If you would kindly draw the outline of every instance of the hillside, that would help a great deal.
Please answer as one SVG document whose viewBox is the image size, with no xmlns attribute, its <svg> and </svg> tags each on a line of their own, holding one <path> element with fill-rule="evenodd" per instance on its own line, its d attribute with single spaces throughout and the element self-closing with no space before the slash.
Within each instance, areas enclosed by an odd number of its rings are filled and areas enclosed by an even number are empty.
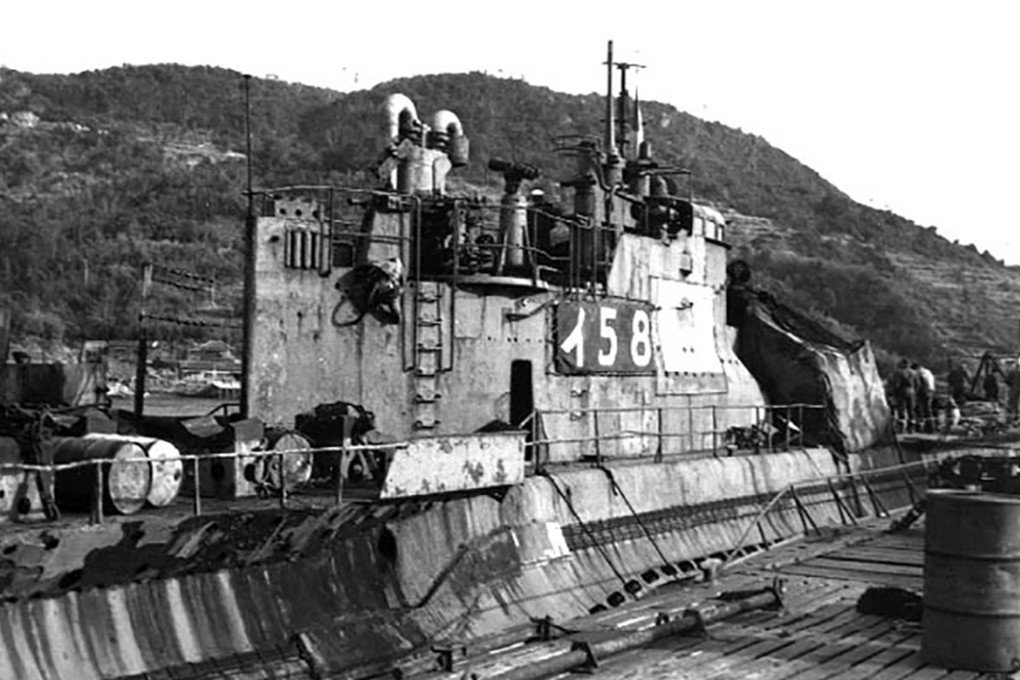
<svg viewBox="0 0 1020 680">
<path fill-rule="evenodd" d="M 137 333 L 140 264 L 151 260 L 216 280 L 215 293 L 171 289 L 147 304 L 159 314 L 191 315 L 198 306 L 236 309 L 245 185 L 244 79 L 224 69 L 160 65 L 118 68 L 67 76 L 0 72 L 0 303 L 14 309 L 14 334 L 72 341 L 89 337 L 128 338 Z M 643 103 L 646 133 L 660 161 L 692 169 L 694 196 L 721 207 L 729 216 L 733 255 L 751 263 L 757 283 L 849 335 L 871 338 L 883 360 L 905 354 L 940 366 L 949 353 L 1016 350 L 1016 323 L 1007 305 L 1020 294 L 1020 272 L 975 249 L 948 242 L 933 229 L 856 203 L 809 168 L 757 136 L 701 120 L 663 103 Z M 382 147 L 380 107 L 385 96 L 399 90 L 413 99 L 423 116 L 445 107 L 457 112 L 472 143 L 472 163 L 458 173 L 460 185 L 494 189 L 499 182 L 485 169 L 488 158 L 499 155 L 539 165 L 545 174 L 538 183 L 555 196 L 569 161 L 552 154 L 552 138 L 562 134 L 599 134 L 604 99 L 599 95 L 566 95 L 519 81 L 471 73 L 408 78 L 349 94 L 275 81 L 251 80 L 254 182 L 261 186 L 318 182 L 369 184 Z M 231 335 L 218 327 L 165 325 L 154 330 L 161 337 Z"/>
</svg>

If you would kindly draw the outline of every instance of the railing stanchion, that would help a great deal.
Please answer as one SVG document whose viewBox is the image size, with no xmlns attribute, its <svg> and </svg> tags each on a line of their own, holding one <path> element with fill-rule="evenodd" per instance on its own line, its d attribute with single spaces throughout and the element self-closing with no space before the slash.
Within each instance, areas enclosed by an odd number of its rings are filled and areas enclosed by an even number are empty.
<svg viewBox="0 0 1020 680">
<path fill-rule="evenodd" d="M 688 403 L 687 407 L 688 417 L 689 452 L 693 452 L 697 449 L 695 441 L 694 416 L 693 408 L 689 402 Z"/>
<path fill-rule="evenodd" d="M 201 491 L 199 456 L 195 454 L 192 459 L 193 465 L 193 477 L 194 481 L 193 490 L 193 510 L 195 516 L 200 516 L 202 513 L 201 500 Z"/>
<path fill-rule="evenodd" d="M 657 428 L 658 432 L 657 445 L 657 449 L 655 459 L 656 462 L 662 462 L 664 451 L 664 443 L 663 439 L 664 431 L 663 421 L 664 409 L 660 407 L 657 410 Z"/>
<path fill-rule="evenodd" d="M 343 466 L 347 456 L 347 437 L 341 437 L 341 445 L 337 454 L 338 456 L 336 468 L 337 481 L 336 482 L 336 504 L 341 505 L 343 498 Z"/>
<path fill-rule="evenodd" d="M 93 506 L 92 510 L 94 523 L 98 524 L 102 524 L 104 520 L 103 503 L 103 476 L 102 463 L 101 459 L 97 459 L 94 464 L 95 474 L 95 481 L 93 497 Z"/>
<path fill-rule="evenodd" d="M 785 415 L 786 422 L 785 431 L 786 429 L 785 443 L 785 447 L 788 452 L 791 447 L 791 434 L 792 426 L 790 406 L 787 403 L 786 408 L 786 417 Z"/>
<path fill-rule="evenodd" d="M 711 409 L 712 425 L 712 452 L 713 456 L 717 455 L 718 445 L 718 422 L 717 409 L 716 405 L 712 405 Z"/>
<path fill-rule="evenodd" d="M 277 459 L 279 475 L 280 491 L 280 500 L 279 504 L 281 509 L 286 509 L 287 492 L 286 485 L 286 477 L 284 465 L 284 453 L 282 450 L 277 453 Z"/>
<path fill-rule="evenodd" d="M 755 434 L 763 431 L 761 427 L 761 418 L 758 404 L 754 408 L 754 424 L 752 434 Z M 752 440 L 752 445 L 755 453 L 760 455 L 761 449 L 758 435 L 754 436 Z"/>
</svg>

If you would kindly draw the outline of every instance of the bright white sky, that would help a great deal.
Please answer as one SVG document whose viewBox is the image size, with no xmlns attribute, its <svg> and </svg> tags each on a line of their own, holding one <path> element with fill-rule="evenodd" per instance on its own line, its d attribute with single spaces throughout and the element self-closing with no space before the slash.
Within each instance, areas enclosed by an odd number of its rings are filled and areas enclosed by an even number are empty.
<svg viewBox="0 0 1020 680">
<path fill-rule="evenodd" d="M 350 0 L 228 3 L 214 0 L 149 3 L 116 0 L 11 2 L 1 11 L 0 65 L 35 73 L 71 73 L 124 64 L 172 63 L 215 66 L 345 91 L 413 74 L 476 71 L 517 77 L 567 93 L 603 92 L 606 40 L 614 40 L 616 58 L 648 65 L 637 77 L 641 98 L 669 103 L 696 116 L 757 134 L 812 168 L 858 201 L 890 210 L 964 244 L 972 243 L 1011 264 L 1020 264 L 1020 224 L 1012 200 L 1020 183 L 1020 2 L 1013 0 L 829 0 L 620 1 L 450 0 L 427 2 Z"/>
</svg>

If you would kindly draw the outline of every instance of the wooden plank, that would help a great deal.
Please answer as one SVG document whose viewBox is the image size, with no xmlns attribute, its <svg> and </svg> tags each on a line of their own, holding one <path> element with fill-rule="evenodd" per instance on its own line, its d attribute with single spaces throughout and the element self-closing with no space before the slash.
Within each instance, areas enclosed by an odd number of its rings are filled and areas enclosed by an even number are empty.
<svg viewBox="0 0 1020 680">
<path fill-rule="evenodd" d="M 920 578 L 924 575 L 922 568 L 918 566 L 869 562 L 850 560 L 834 559 L 830 557 L 821 557 L 804 564 L 808 566 L 821 566 L 852 570 L 872 574 L 883 574 L 902 575 Z"/>
<path fill-rule="evenodd" d="M 897 550 L 910 551 L 923 553 L 924 549 L 924 541 L 923 537 L 918 539 L 892 535 L 886 535 L 882 537 L 860 543 L 859 545 L 864 546 Z"/>
<path fill-rule="evenodd" d="M 752 638 L 743 638 L 729 641 L 713 639 L 705 640 L 692 649 L 685 649 L 681 652 L 650 666 L 644 665 L 633 674 L 615 675 L 606 675 L 606 677 L 622 678 L 664 678 L 683 677 L 688 674 L 700 677 L 711 673 L 710 669 L 721 663 L 726 664 L 725 659 L 736 654 L 741 654 L 752 648 L 756 648 L 763 643 Z M 789 644 L 788 641 L 771 640 L 767 644 L 775 646 Z M 600 669 L 600 679 L 605 671 Z"/>
<path fill-rule="evenodd" d="M 905 680 L 942 680 L 952 672 L 947 669 L 930 666 L 925 666 L 908 675 Z"/>
<path fill-rule="evenodd" d="M 922 578 L 903 575 L 863 573 L 859 571 L 821 566 L 807 565 L 793 565 L 784 568 L 784 573 L 839 579 L 849 581 L 895 586 L 906 588 L 918 589 L 922 588 Z"/>
<path fill-rule="evenodd" d="M 835 578 L 844 581 L 859 581 L 863 583 L 873 583 L 878 579 L 888 578 L 890 583 L 906 582 L 919 584 L 923 581 L 921 572 L 909 573 L 892 573 L 885 571 L 856 568 L 852 568 L 843 563 L 836 561 L 821 562 L 814 561 L 809 563 L 788 566 L 784 568 L 784 573 L 822 578 Z"/>
<path fill-rule="evenodd" d="M 840 649 L 838 653 L 834 654 L 823 660 L 815 666 L 797 675 L 797 680 L 823 680 L 830 677 L 843 670 L 855 668 L 868 661 L 874 659 L 889 650 L 889 645 L 895 645 L 897 641 L 904 639 L 909 636 L 896 631 L 895 623 L 888 622 L 884 625 L 872 629 L 876 636 L 859 645 L 847 644 L 839 645 Z M 910 650 L 903 650 L 898 658 L 907 655 Z M 866 674 L 859 677 L 865 678 L 869 676 Z M 873 670 L 879 670 L 884 664 Z"/>
<path fill-rule="evenodd" d="M 807 636 L 773 654 L 735 665 L 729 669 L 732 673 L 731 677 L 752 678 L 756 680 L 778 680 L 782 678 L 799 677 L 805 673 L 817 672 L 830 659 L 844 654 L 875 655 L 883 648 L 875 644 L 867 645 L 870 640 L 892 630 L 893 626 L 874 617 L 859 617 L 849 623 L 832 629 L 821 635 L 810 635 L 815 632 L 810 630 L 803 632 Z M 834 638 L 842 641 L 833 642 Z"/>
<path fill-rule="evenodd" d="M 910 529 L 912 530 L 893 532 L 883 531 L 874 533 L 874 540 L 877 542 L 886 542 L 923 543 L 925 537 L 923 528 Z"/>
<path fill-rule="evenodd" d="M 762 553 L 741 564 L 763 569 L 777 569 L 786 564 L 805 561 L 817 556 L 844 549 L 850 546 L 866 542 L 867 537 L 858 534 L 852 536 L 808 542 L 806 541 L 787 546 L 774 552 Z"/>
<path fill-rule="evenodd" d="M 866 680 L 875 677 L 886 668 L 893 667 L 899 662 L 912 654 L 911 649 L 895 646 L 886 649 L 858 664 L 846 670 L 840 671 L 834 675 L 826 676 L 827 680 Z"/>
<path fill-rule="evenodd" d="M 858 617 L 852 620 L 847 624 L 837 629 L 826 631 L 824 636 L 835 638 L 834 642 L 838 643 L 848 640 L 853 640 L 855 644 L 867 641 L 886 633 L 894 630 L 894 623 L 885 618 L 871 615 L 858 614 Z M 814 634 L 809 629 L 808 634 Z"/>
<path fill-rule="evenodd" d="M 602 661 L 596 672 L 599 680 L 647 680 L 672 678 L 672 667 L 705 641 L 687 638 L 677 647 L 653 646 L 634 650 Z M 580 676 L 575 672 L 569 672 L 557 677 L 573 680 Z"/>
<path fill-rule="evenodd" d="M 920 651 L 914 651 L 897 661 L 895 665 L 887 667 L 870 677 L 873 680 L 903 680 L 919 669 L 924 665 L 920 658 Z"/>
<path fill-rule="evenodd" d="M 892 550 L 884 548 L 849 548 L 844 550 L 831 553 L 825 556 L 832 559 L 840 559 L 862 561 L 872 561 L 880 563 L 905 564 L 916 566 L 924 566 L 924 555 L 915 551 Z"/>
<path fill-rule="evenodd" d="M 735 668 L 743 668 L 749 663 L 759 665 L 770 665 L 769 659 L 773 659 L 785 648 L 789 648 L 799 642 L 791 640 L 772 639 L 764 640 L 736 651 L 712 659 L 710 663 L 704 664 L 697 668 L 693 675 L 698 678 L 710 678 L 724 673 L 729 677 L 746 677 L 744 672 L 733 672 Z M 818 641 L 810 641 L 806 644 L 812 647 L 824 644 Z M 678 677 L 686 677 L 681 673 Z M 795 653 L 799 650 L 790 650 Z"/>
<path fill-rule="evenodd" d="M 768 626 L 769 630 L 780 631 L 783 636 L 791 637 L 802 631 L 812 628 L 821 631 L 844 624 L 857 616 L 856 612 L 845 604 L 833 604 L 823 606 L 815 611 L 801 613 L 791 620 L 784 622 L 779 620 Z"/>
<path fill-rule="evenodd" d="M 765 640 L 715 662 L 697 673 L 698 678 L 706 678 L 725 673 L 727 677 L 785 677 L 807 666 L 799 665 L 796 660 L 832 647 L 834 639 L 840 639 L 882 623 L 877 617 L 865 617 L 844 606 L 836 616 L 825 614 L 823 619 L 808 616 L 782 632 L 789 634 L 771 641 Z"/>
</svg>

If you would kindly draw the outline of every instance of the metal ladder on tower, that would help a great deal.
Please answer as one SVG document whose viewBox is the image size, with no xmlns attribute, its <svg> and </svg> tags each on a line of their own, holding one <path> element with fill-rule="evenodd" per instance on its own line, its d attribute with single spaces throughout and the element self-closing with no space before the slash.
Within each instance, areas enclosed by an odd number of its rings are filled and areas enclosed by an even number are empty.
<svg viewBox="0 0 1020 680">
<path fill-rule="evenodd" d="M 443 360 L 444 348 L 443 344 L 442 293 L 440 284 L 434 281 L 424 281 L 419 279 L 415 291 L 414 320 L 415 324 L 413 377 L 415 390 L 413 401 L 413 426 L 415 430 L 429 430 L 437 428 L 440 423 L 438 416 L 440 395 L 439 388 L 439 376 L 443 369 Z"/>
</svg>

